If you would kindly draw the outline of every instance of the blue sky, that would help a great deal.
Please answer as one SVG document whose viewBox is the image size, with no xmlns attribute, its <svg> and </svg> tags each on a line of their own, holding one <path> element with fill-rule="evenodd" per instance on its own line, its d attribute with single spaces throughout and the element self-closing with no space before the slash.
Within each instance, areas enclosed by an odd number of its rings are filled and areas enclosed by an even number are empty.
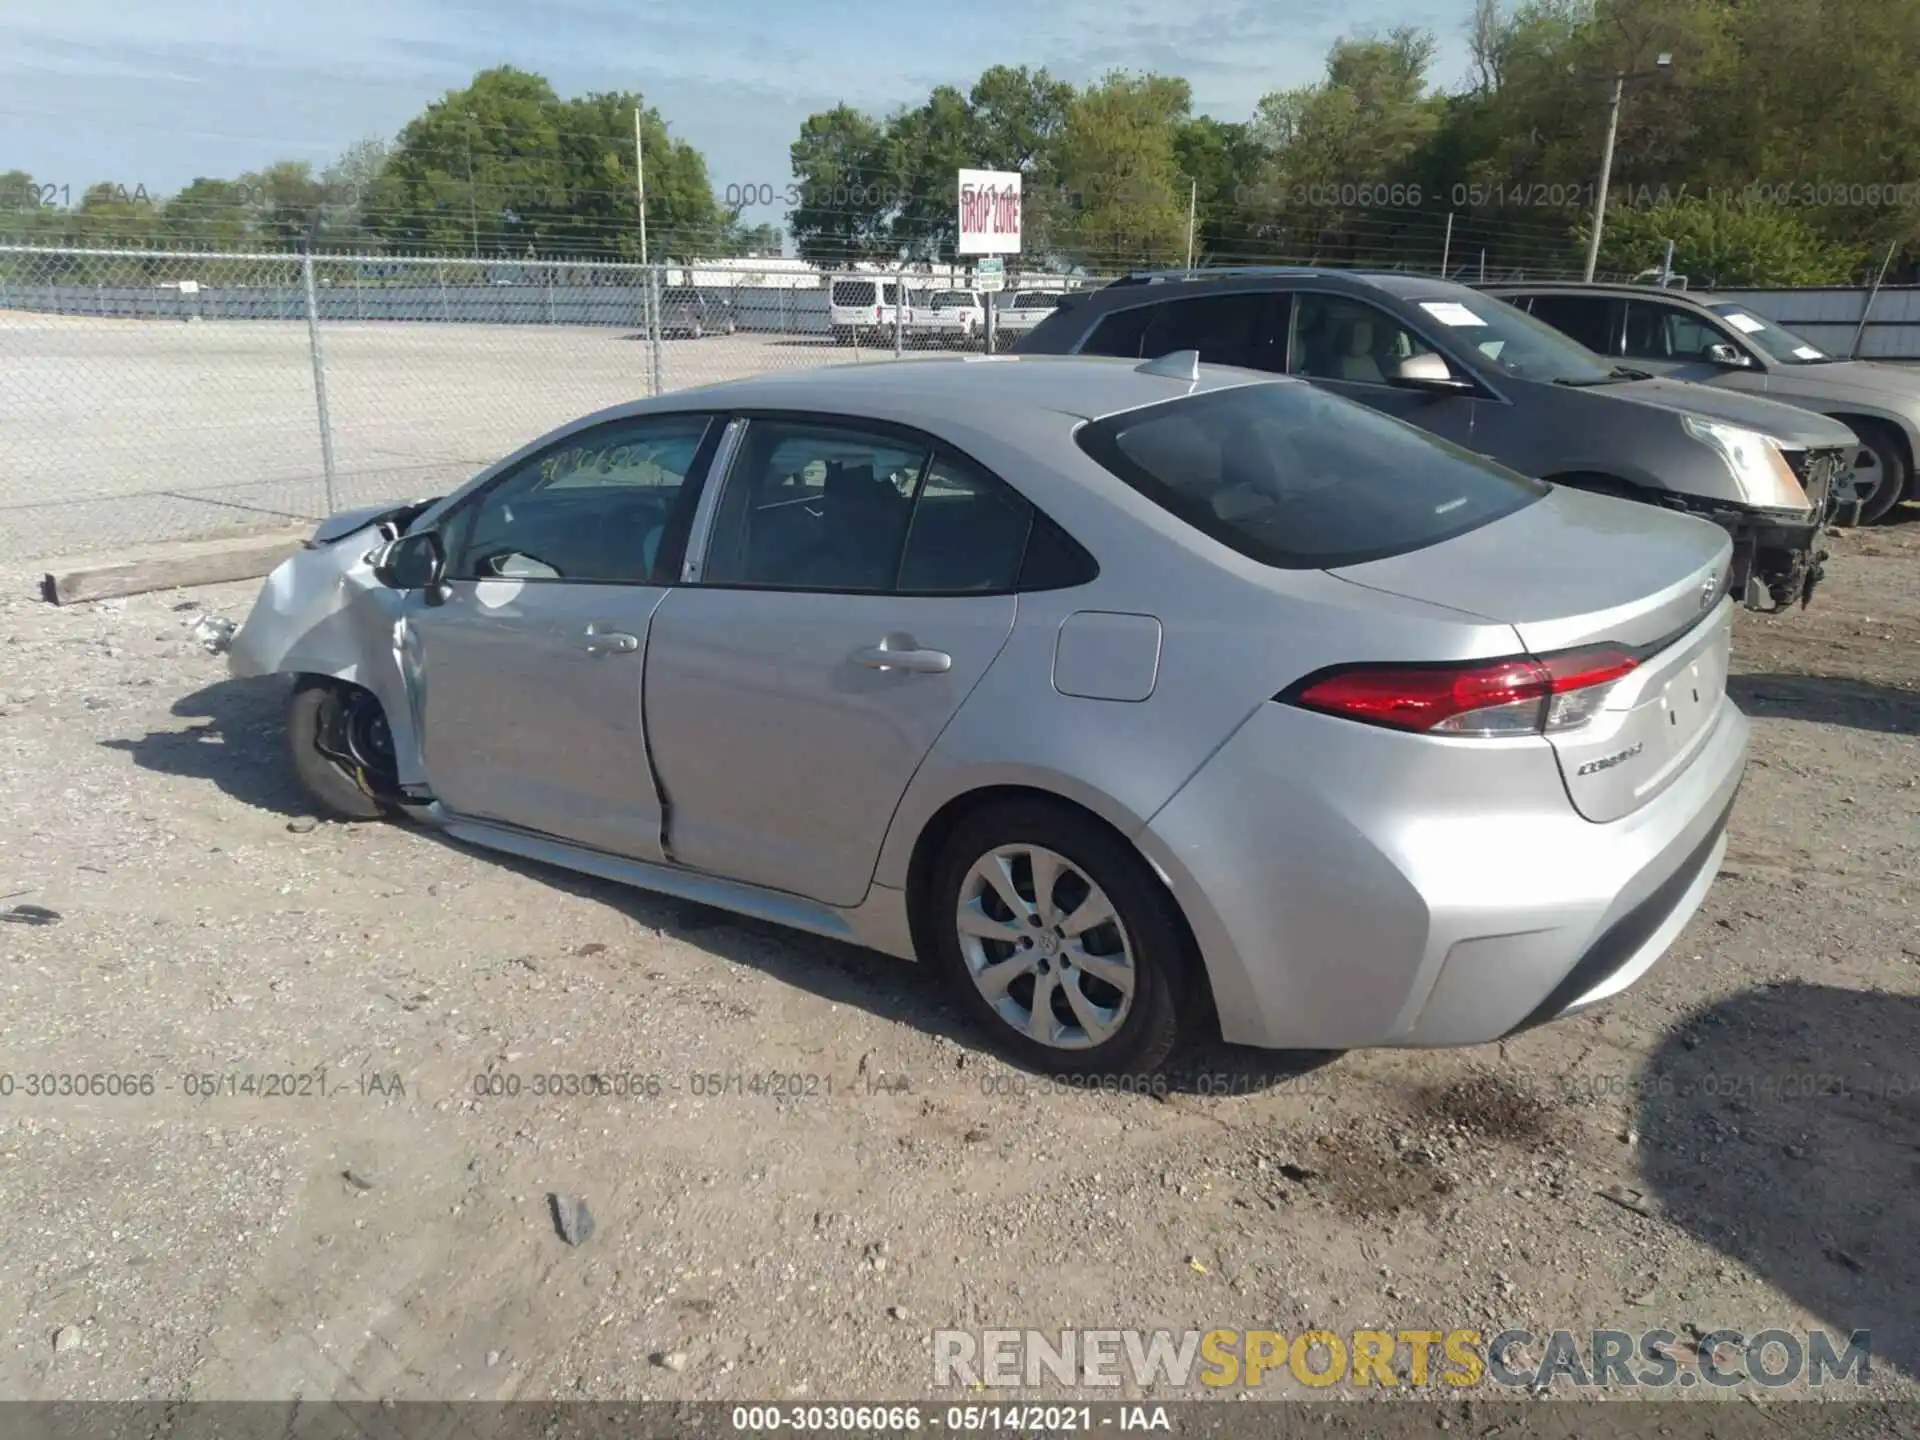
<svg viewBox="0 0 1920 1440">
<path fill-rule="evenodd" d="M 357 138 L 392 135 L 427 103 L 492 64 L 511 63 L 546 75 L 562 94 L 622 88 L 641 90 L 680 136 L 705 151 L 716 187 L 788 183 L 787 149 L 805 115 L 844 101 L 876 113 L 919 99 L 936 83 L 968 84 L 989 63 L 1040 64 L 1077 83 L 1116 67 L 1184 74 L 1202 113 L 1244 120 L 1261 94 L 1316 79 L 1328 46 L 1343 34 L 1415 23 L 1434 30 L 1442 47 L 1434 76 L 1449 86 L 1464 77 L 1470 0 L 1024 0 L 918 7 L 858 0 L 332 0 L 8 0 L 0 20 L 0 170 L 18 168 L 75 193 L 100 180 L 167 194 L 198 175 L 230 176 L 285 157 L 324 166 Z M 779 220 L 778 212 L 749 212 L 749 218 Z"/>
</svg>

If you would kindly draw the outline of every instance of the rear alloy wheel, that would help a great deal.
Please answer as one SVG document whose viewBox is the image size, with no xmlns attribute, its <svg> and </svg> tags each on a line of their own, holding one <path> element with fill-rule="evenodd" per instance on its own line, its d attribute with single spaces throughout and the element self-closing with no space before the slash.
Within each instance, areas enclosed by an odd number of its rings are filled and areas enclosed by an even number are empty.
<svg viewBox="0 0 1920 1440">
<path fill-rule="evenodd" d="M 950 982 L 965 1005 L 1016 1059 L 1036 1069 L 1061 1074 L 1131 1074 L 1156 1069 L 1180 1039 L 1188 973 L 1185 932 L 1172 899 L 1133 849 L 1087 817 L 1041 802 L 1007 802 L 964 819 L 944 849 L 929 889 L 928 928 Z"/>
<path fill-rule="evenodd" d="M 332 818 L 355 821 L 380 819 L 392 809 L 398 788 L 391 731 L 378 700 L 363 688 L 322 677 L 304 677 L 295 687 L 287 704 L 286 727 L 294 767 L 301 783 L 322 810 Z"/>
<path fill-rule="evenodd" d="M 1873 422 L 1848 422 L 1860 437 L 1863 445 L 1856 464 L 1856 480 L 1873 479 L 1873 488 L 1859 500 L 1858 524 L 1872 524 L 1884 518 L 1900 500 L 1907 488 L 1909 473 L 1902 448 L 1888 428 Z"/>
</svg>

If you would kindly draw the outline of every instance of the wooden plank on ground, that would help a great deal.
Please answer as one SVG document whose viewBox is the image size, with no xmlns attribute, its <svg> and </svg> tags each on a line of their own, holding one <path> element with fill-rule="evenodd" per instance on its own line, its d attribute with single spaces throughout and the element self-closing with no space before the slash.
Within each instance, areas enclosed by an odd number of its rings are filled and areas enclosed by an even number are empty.
<svg viewBox="0 0 1920 1440">
<path fill-rule="evenodd" d="M 49 603 L 60 604 L 262 577 L 299 548 L 312 531 L 311 523 L 295 528 L 135 548 L 115 553 L 61 561 L 42 578 L 42 595 Z"/>
</svg>

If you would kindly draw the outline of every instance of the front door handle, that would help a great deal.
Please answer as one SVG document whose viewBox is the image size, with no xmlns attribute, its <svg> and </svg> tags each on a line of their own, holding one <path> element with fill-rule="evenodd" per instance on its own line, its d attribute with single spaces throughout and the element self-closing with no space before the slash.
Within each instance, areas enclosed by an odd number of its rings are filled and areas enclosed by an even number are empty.
<svg viewBox="0 0 1920 1440">
<path fill-rule="evenodd" d="M 946 673 L 952 669 L 952 658 L 950 654 L 936 650 L 921 648 L 911 635 L 895 635 L 886 636 L 879 645 L 858 650 L 853 654 L 856 661 L 865 666 L 883 671 L 897 670 L 918 673 Z"/>
<path fill-rule="evenodd" d="M 639 637 L 623 632 L 601 631 L 590 625 L 581 640 L 581 648 L 591 655 L 599 655 L 636 652 L 639 647 Z"/>
</svg>

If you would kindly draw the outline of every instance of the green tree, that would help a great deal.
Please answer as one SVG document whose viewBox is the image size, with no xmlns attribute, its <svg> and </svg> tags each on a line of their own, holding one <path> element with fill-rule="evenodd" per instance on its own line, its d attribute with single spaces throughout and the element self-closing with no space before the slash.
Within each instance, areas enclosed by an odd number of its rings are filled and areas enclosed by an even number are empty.
<svg viewBox="0 0 1920 1440">
<path fill-rule="evenodd" d="M 1312 260 L 1378 261 L 1390 254 L 1408 227 L 1419 228 L 1426 195 L 1417 188 L 1421 153 L 1439 129 L 1446 109 L 1444 98 L 1428 93 L 1427 73 L 1437 49 L 1431 33 L 1403 26 L 1385 38 L 1342 39 L 1330 49 L 1322 82 L 1266 95 L 1257 105 L 1252 134 L 1269 156 L 1266 185 L 1254 195 L 1255 210 L 1270 232 Z"/>
<path fill-rule="evenodd" d="M 1607 274 L 1636 275 L 1661 266 L 1668 241 L 1674 242 L 1674 270 L 1696 284 L 1718 287 L 1761 287 L 1858 283 L 1872 247 L 1837 244 L 1820 233 L 1805 211 L 1722 194 L 1708 199 L 1694 197 L 1610 213 L 1602 237 L 1598 269 Z M 1587 231 L 1584 223 L 1576 227 L 1575 236 L 1584 245 Z"/>
<path fill-rule="evenodd" d="M 891 228 L 892 196 L 889 190 L 885 127 L 871 118 L 845 104 L 807 117 L 789 151 L 799 201 L 788 214 L 789 228 L 799 254 L 812 262 L 831 265 L 885 257 L 896 252 Z"/>
<path fill-rule="evenodd" d="M 16 169 L 0 173 L 0 213 L 10 214 L 38 210 L 41 202 L 40 188 L 29 173 Z"/>
<path fill-rule="evenodd" d="M 1196 219 L 1195 256 L 1206 255 L 1225 260 L 1247 259 L 1256 253 L 1262 231 L 1253 203 L 1270 156 L 1248 124 L 1223 122 L 1202 115 L 1180 126 L 1174 136 L 1174 156 L 1181 175 L 1190 184 Z"/>
<path fill-rule="evenodd" d="M 244 248 L 254 237 L 256 206 L 246 183 L 205 177 L 198 177 L 165 202 L 162 211 L 162 228 L 170 243 L 199 249 Z"/>
<path fill-rule="evenodd" d="M 1175 138 L 1190 115 L 1191 92 L 1184 78 L 1115 72 L 1076 96 L 1068 110 L 1060 142 L 1060 179 L 1077 208 L 1065 230 L 1062 249 L 1071 260 L 1097 272 L 1178 263 L 1184 259 L 1187 234 L 1187 188 L 1181 181 Z"/>
</svg>

